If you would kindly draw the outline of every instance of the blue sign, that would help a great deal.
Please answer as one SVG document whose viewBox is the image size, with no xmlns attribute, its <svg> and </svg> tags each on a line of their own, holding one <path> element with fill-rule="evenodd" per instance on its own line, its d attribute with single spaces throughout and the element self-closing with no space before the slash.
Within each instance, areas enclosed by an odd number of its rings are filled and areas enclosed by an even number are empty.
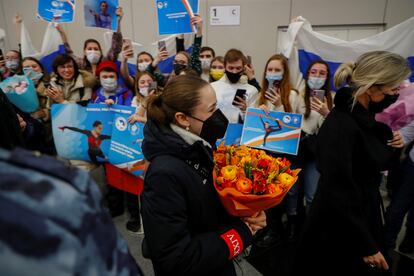
<svg viewBox="0 0 414 276">
<path fill-rule="evenodd" d="M 75 4 L 75 0 L 38 0 L 38 16 L 43 20 L 50 22 L 72 22 L 74 17 Z"/>
<path fill-rule="evenodd" d="M 227 128 L 225 135 L 222 139 L 217 140 L 217 141 L 216 145 L 219 146 L 223 141 L 225 146 L 230 145 L 234 145 L 239 146 L 240 144 L 243 126 L 243 124 L 240 124 L 230 123 Z"/>
<path fill-rule="evenodd" d="M 241 144 L 260 149 L 276 152 L 297 155 L 299 145 L 302 122 L 302 115 L 298 114 L 272 111 L 267 115 L 262 109 L 248 108 L 246 112 L 241 141 Z"/>
<path fill-rule="evenodd" d="M 193 28 L 190 24 L 190 17 L 189 12 L 182 0 L 155 0 L 156 4 L 158 19 L 159 35 L 177 34 L 190 33 L 195 32 Z M 190 5 L 194 14 L 197 14 L 199 9 L 199 0 L 189 0 L 187 1 Z"/>
<path fill-rule="evenodd" d="M 117 21 L 116 10 L 119 5 L 118 0 L 84 0 L 84 18 L 86 27 L 94 27 L 108 29 L 116 31 L 117 27 Z"/>
<path fill-rule="evenodd" d="M 145 163 L 143 154 L 141 149 L 141 145 L 144 137 L 143 132 L 144 128 L 144 124 L 138 122 L 131 124 L 128 122 L 128 118 L 135 113 L 135 107 L 121 106 L 116 105 L 112 107 L 112 112 L 114 112 L 113 126 L 112 133 L 112 137 L 109 152 L 109 162 L 114 165 L 128 172 L 137 176 L 141 175 L 144 169 Z"/>
</svg>

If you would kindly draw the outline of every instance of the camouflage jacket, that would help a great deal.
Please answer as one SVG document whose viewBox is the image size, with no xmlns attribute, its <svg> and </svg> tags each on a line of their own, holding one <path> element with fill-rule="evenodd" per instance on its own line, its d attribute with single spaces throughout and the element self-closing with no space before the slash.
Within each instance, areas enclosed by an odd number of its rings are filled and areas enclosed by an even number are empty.
<svg viewBox="0 0 414 276">
<path fill-rule="evenodd" d="M 96 184 L 91 180 L 86 172 L 66 166 L 52 157 L 36 156 L 30 152 L 19 149 L 10 152 L 0 148 L 0 275 L 101 275 L 142 275 L 141 271 L 131 255 L 125 242 L 117 231 L 107 210 L 103 207 L 100 193 Z"/>
</svg>

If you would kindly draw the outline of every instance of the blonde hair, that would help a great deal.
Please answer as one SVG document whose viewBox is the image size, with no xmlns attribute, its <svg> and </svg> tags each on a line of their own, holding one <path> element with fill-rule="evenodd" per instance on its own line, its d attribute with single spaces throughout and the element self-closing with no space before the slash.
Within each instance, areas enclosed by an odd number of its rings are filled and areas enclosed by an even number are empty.
<svg viewBox="0 0 414 276">
<path fill-rule="evenodd" d="M 357 98 L 365 93 L 373 85 L 394 87 L 399 84 L 409 76 L 411 72 L 408 62 L 400 55 L 385 51 L 371 51 L 373 52 L 368 52 L 360 56 L 355 63 L 349 63 L 341 64 L 337 70 L 334 77 L 334 85 L 338 88 L 344 84 L 348 84 L 356 89 L 353 96 L 355 104 Z"/>
</svg>

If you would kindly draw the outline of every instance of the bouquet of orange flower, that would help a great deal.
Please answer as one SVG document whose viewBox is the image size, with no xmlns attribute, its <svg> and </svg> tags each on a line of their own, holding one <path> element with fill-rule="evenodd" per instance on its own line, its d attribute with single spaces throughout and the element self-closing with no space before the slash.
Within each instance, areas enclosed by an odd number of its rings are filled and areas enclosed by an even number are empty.
<svg viewBox="0 0 414 276">
<path fill-rule="evenodd" d="M 214 177 L 214 184 L 222 203 L 227 211 L 232 215 L 240 217 L 251 216 L 260 211 L 268 209 L 279 204 L 287 193 L 297 180 L 300 169 L 293 170 L 290 168 L 291 164 L 286 158 L 275 158 L 266 154 L 263 150 L 254 149 L 244 146 L 228 146 L 220 145 L 214 155 L 215 164 Z"/>
</svg>

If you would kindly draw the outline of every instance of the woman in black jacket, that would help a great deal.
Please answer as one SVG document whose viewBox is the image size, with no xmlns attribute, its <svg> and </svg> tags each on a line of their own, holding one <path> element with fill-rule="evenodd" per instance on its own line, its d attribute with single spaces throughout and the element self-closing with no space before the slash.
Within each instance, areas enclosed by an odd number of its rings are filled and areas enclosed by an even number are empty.
<svg viewBox="0 0 414 276">
<path fill-rule="evenodd" d="M 395 142 L 398 138 L 388 126 L 375 121 L 375 113 L 380 112 L 395 101 L 400 83 L 409 76 L 410 70 L 406 60 L 398 55 L 382 51 L 365 53 L 354 63 L 341 65 L 335 75 L 335 83 L 337 87 L 346 83 L 350 85 L 340 89 L 335 98 L 335 107 L 323 124 L 317 137 L 317 167 L 321 174 L 320 182 L 299 245 L 294 275 L 376 275 L 380 275 L 388 269 L 388 265 L 381 251 L 383 247 L 383 224 L 381 216 L 381 198 L 379 190 L 380 171 L 386 170 L 390 162 Z"/>
<path fill-rule="evenodd" d="M 217 139 L 224 136 L 228 122 L 224 115 L 216 106 L 216 96 L 210 85 L 199 77 L 186 75 L 174 78 L 165 88 L 163 94 L 151 96 L 148 105 L 148 121 L 144 129 L 143 153 L 150 164 L 145 177 L 145 186 L 142 198 L 142 215 L 145 234 L 143 245 L 144 256 L 151 258 L 156 275 L 236 275 L 232 260 L 252 243 L 252 235 L 266 224 L 264 211 L 255 217 L 241 219 L 229 216 L 223 208 L 213 185 L 212 172 L 214 166 L 212 150 Z"/>
</svg>

